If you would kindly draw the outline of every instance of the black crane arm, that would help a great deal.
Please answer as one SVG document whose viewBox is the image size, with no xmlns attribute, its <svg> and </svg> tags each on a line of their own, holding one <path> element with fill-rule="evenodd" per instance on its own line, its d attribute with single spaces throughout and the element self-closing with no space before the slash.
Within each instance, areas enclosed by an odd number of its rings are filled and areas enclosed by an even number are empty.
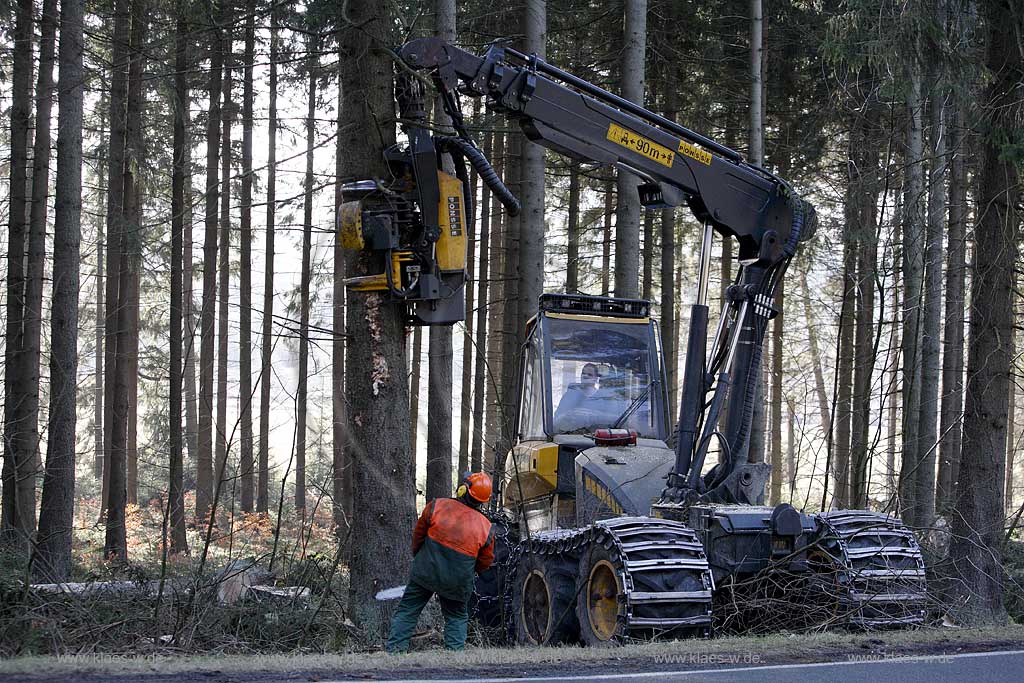
<svg viewBox="0 0 1024 683">
<path fill-rule="evenodd" d="M 721 234 L 737 238 L 740 262 L 771 266 L 792 255 L 798 241 L 808 236 L 802 203 L 785 181 L 754 165 L 745 162 L 740 153 L 529 55 L 495 45 L 480 57 L 436 38 L 423 38 L 409 42 L 399 49 L 399 57 L 412 69 L 430 72 L 458 128 L 461 116 L 455 103 L 456 93 L 487 98 L 488 106 L 517 120 L 529 140 L 574 158 L 625 167 L 647 181 L 640 186 L 641 202 L 649 208 L 687 204 L 698 218 Z"/>
</svg>

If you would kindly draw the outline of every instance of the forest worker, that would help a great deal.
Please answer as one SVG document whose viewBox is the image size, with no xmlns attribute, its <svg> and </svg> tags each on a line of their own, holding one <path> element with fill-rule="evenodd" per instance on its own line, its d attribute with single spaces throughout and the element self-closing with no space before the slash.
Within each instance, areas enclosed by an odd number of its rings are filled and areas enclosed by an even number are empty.
<svg viewBox="0 0 1024 683">
<path fill-rule="evenodd" d="M 403 597 L 392 620 L 386 648 L 390 653 L 407 651 L 420 614 L 432 595 L 437 594 L 445 622 L 444 643 L 445 649 L 458 650 L 464 649 L 468 625 L 468 602 L 473 592 L 475 575 L 484 572 L 494 561 L 494 544 L 491 532 L 491 524 L 479 508 L 491 498 L 492 482 L 490 476 L 482 472 L 470 473 L 466 472 L 454 498 L 435 499 L 426 506 L 415 528 L 412 541 L 413 562 Z"/>
</svg>

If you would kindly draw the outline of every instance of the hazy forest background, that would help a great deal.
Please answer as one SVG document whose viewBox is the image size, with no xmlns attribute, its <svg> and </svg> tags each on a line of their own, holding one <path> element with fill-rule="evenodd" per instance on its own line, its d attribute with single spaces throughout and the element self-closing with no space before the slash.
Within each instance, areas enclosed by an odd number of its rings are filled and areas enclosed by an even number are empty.
<svg viewBox="0 0 1024 683">
<path fill-rule="evenodd" d="M 1 612 L 4 652 L 72 647 L 74 633 L 116 650 L 158 630 L 188 648 L 251 642 L 279 649 L 338 638 L 333 625 L 372 622 L 372 593 L 405 580 L 408 537 L 418 505 L 451 492 L 454 472 L 490 466 L 509 447 L 517 345 L 541 290 L 639 296 L 652 299 L 676 382 L 683 316 L 693 295 L 700 228 L 686 210 L 641 211 L 629 175 L 559 157 L 529 144 L 514 126 L 467 101 L 469 129 L 527 208 L 511 220 L 475 185 L 481 214 L 472 239 L 466 322 L 452 328 L 402 329 L 399 317 L 344 289 L 345 272 L 356 265 L 334 238 L 334 214 L 341 183 L 381 173 L 381 145 L 397 137 L 389 47 L 435 32 L 476 53 L 499 38 L 711 137 L 789 179 L 818 209 L 822 226 L 793 262 L 766 346 L 763 403 L 755 418 L 754 445 L 774 467 L 768 499 L 811 510 L 857 506 L 892 511 L 921 532 L 949 589 L 944 598 L 985 620 L 1020 613 L 1021 517 L 1024 507 L 1024 396 L 1018 258 L 1024 137 L 1024 8 L 1010 0 L 633 0 L 512 3 L 228 0 L 7 0 L 0 3 L 0 195 L 4 413 L 0 592 L 9 606 L 28 599 L 26 582 L 160 579 L 160 599 L 143 616 L 117 604 L 73 619 L 118 627 L 74 632 L 40 616 L 30 636 L 18 609 Z M 275 623 L 215 613 L 174 580 L 207 575 L 251 557 L 281 584 L 314 586 L 317 613 Z M 714 268 L 717 298 L 737 269 L 727 242 Z"/>
</svg>

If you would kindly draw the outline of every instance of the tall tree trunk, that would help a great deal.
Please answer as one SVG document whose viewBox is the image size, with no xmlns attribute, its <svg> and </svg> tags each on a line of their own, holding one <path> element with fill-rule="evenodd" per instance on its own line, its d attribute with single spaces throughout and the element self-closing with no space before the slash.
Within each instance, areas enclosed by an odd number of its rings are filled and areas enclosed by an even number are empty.
<svg viewBox="0 0 1024 683">
<path fill-rule="evenodd" d="M 449 497 L 452 491 L 452 463 L 453 343 L 451 326 L 434 326 L 429 327 L 427 422 L 427 445 L 425 493 L 427 500 Z M 454 0 L 434 0 L 435 35 L 449 43 L 454 42 L 456 33 L 456 13 Z M 435 113 L 435 121 L 443 127 L 451 123 L 438 102 Z"/>
<path fill-rule="evenodd" d="M 1017 88 L 1024 76 L 1024 60 L 1018 40 L 1024 28 L 1024 18 L 1014 3 L 1003 0 L 985 5 L 989 31 L 986 63 L 993 76 L 983 96 L 989 121 L 988 134 L 983 137 L 978 202 L 979 212 L 972 263 L 970 327 L 962 459 L 957 491 L 958 514 L 953 516 L 950 554 L 960 579 L 955 585 L 965 603 L 969 598 L 974 614 L 963 615 L 961 619 L 1004 620 L 1002 549 L 1004 541 L 1003 504 L 1003 459 L 1005 451 L 1009 367 L 1012 361 L 1008 342 L 1012 332 L 1012 289 L 1017 252 L 1017 207 L 1021 197 L 1019 168 L 1004 146 L 1018 128 L 1023 109 Z"/>
<path fill-rule="evenodd" d="M 750 83 L 749 132 L 749 147 L 752 164 L 764 165 L 764 105 L 765 95 L 763 85 L 763 20 L 761 0 L 750 0 Z M 751 380 L 757 383 L 750 430 L 748 462 L 764 462 L 764 454 L 766 418 L 765 409 L 765 397 L 767 386 L 762 368 L 764 362 L 763 355 L 758 355 L 757 364 L 751 368 Z M 774 469 L 774 481 L 779 479 L 779 469 Z"/>
<path fill-rule="evenodd" d="M 616 214 L 615 285 L 615 295 L 619 297 L 636 298 L 638 294 L 639 276 L 639 241 L 641 208 L 637 189 L 638 177 L 620 169 L 616 173 L 618 202 Z M 620 92 L 624 98 L 642 106 L 644 100 L 645 56 L 647 25 L 647 0 L 624 0 L 625 11 L 620 79 Z"/>
<path fill-rule="evenodd" d="M 125 452 L 125 474 L 126 502 L 133 505 L 138 503 L 137 415 L 138 397 L 138 376 L 140 333 L 140 294 L 143 232 L 142 211 L 142 180 L 140 170 L 145 167 L 145 152 L 143 124 L 143 103 L 144 47 L 148 20 L 146 0 L 133 0 L 131 19 L 131 40 L 129 62 L 126 117 L 125 183 L 134 183 L 130 195 L 126 189 L 124 212 L 127 232 L 122 242 L 127 251 L 127 261 L 122 253 L 122 263 L 128 263 L 131 281 L 123 299 L 118 302 L 119 307 L 126 308 L 126 340 L 124 348 L 128 388 L 127 395 L 127 421 Z"/>
<path fill-rule="evenodd" d="M 962 416 L 964 397 L 964 304 L 967 248 L 966 233 L 967 196 L 965 120 L 963 103 L 954 98 L 953 119 L 950 129 L 950 168 L 945 305 L 945 324 L 943 334 L 942 389 L 939 430 L 943 437 L 939 447 L 937 506 L 940 511 L 949 511 L 953 505 L 962 444 Z"/>
<path fill-rule="evenodd" d="M 235 66 L 230 28 L 224 35 L 224 57 L 222 87 L 220 199 L 218 258 L 218 289 L 216 393 L 214 496 L 215 506 L 219 506 L 229 481 L 233 481 L 233 469 L 228 462 L 227 427 L 229 331 L 231 228 L 232 125 L 237 106 L 232 100 L 232 70 Z M 226 25 L 233 21 L 233 9 L 230 2 L 224 5 Z"/>
<path fill-rule="evenodd" d="M 215 22 L 210 29 L 210 58 L 208 87 L 209 101 L 206 131 L 206 148 L 205 227 L 202 288 L 203 292 L 201 315 L 201 346 L 200 350 L 198 448 L 196 486 L 196 518 L 199 525 L 207 519 L 213 502 L 213 395 L 216 288 L 216 269 L 218 249 L 219 165 L 223 53 L 222 44 L 222 29 Z"/>
<path fill-rule="evenodd" d="M 574 159 L 569 162 L 569 188 L 567 234 L 567 253 L 565 290 L 567 294 L 579 293 L 579 267 L 580 227 L 579 222 L 580 182 L 581 170 L 579 161 Z"/>
<path fill-rule="evenodd" d="M 849 484 L 851 433 L 853 369 L 854 359 L 854 319 L 855 315 L 857 247 L 854 234 L 857 215 L 854 207 L 858 199 L 851 189 L 857 184 L 851 179 L 848 184 L 846 215 L 843 243 L 842 298 L 838 325 L 839 347 L 836 372 L 837 376 L 836 384 L 833 462 L 834 486 L 833 509 L 844 509 L 850 506 L 850 488 Z"/>
<path fill-rule="evenodd" d="M 345 374 L 344 370 L 345 348 L 345 252 L 340 239 L 335 239 L 333 253 L 334 272 L 333 277 L 332 322 L 333 327 L 332 352 L 332 461 L 333 468 L 332 487 L 332 512 L 335 535 L 342 541 L 348 538 L 352 515 L 352 469 L 350 465 L 347 426 L 347 407 L 345 401 Z M 336 139 L 335 196 L 335 215 L 339 215 L 344 200 L 342 189 L 345 170 L 344 161 L 345 150 L 342 144 L 343 138 L 339 135 Z M 338 128 L 343 124 L 344 92 L 339 81 L 337 102 Z"/>
<path fill-rule="evenodd" d="M 3 545 L 27 551 L 34 524 L 22 511 L 27 511 L 29 501 L 22 499 L 27 487 L 23 482 L 30 481 L 33 475 L 31 459 L 22 444 L 33 435 L 24 433 L 30 426 L 21 420 L 21 392 L 24 386 L 17 374 L 19 364 L 20 337 L 24 315 L 25 255 L 28 228 L 26 211 L 28 204 L 28 149 L 31 112 L 33 61 L 33 9 L 32 0 L 17 0 L 15 15 L 10 133 L 10 155 L 7 274 L 7 307 L 5 347 L 4 460 L 2 478 L 2 518 L 0 522 Z"/>
<path fill-rule="evenodd" d="M 35 92 L 36 108 L 31 199 L 22 332 L 19 343 L 16 374 L 20 387 L 15 402 L 20 414 L 18 418 L 25 427 L 20 433 L 24 439 L 19 450 L 28 468 L 26 477 L 19 477 L 16 492 L 19 504 L 19 517 L 24 528 L 34 531 L 36 524 L 36 479 L 41 467 L 39 445 L 40 367 L 43 293 L 51 150 L 51 117 L 54 89 L 53 74 L 57 17 L 57 0 L 43 0 L 38 78 Z"/>
<path fill-rule="evenodd" d="M 472 174 L 469 187 L 464 189 L 472 199 L 475 214 L 467 225 L 467 275 L 465 289 L 465 302 L 466 318 L 464 327 L 462 357 L 460 414 L 458 462 L 457 475 L 469 470 L 471 445 L 470 441 L 473 425 L 472 402 L 473 376 L 473 347 L 475 315 L 475 287 L 477 278 L 475 225 L 478 219 L 477 189 L 478 185 L 478 174 Z M 473 98 L 473 123 L 478 125 L 480 110 L 480 98 Z"/>
<path fill-rule="evenodd" d="M 239 476 L 241 510 L 248 513 L 253 511 L 253 491 L 252 372 L 251 363 L 253 351 L 251 336 L 252 278 L 251 252 L 252 234 L 253 142 L 253 73 L 255 42 L 255 0 L 248 0 L 246 4 L 242 115 L 243 131 L 240 233 L 239 346 L 239 392 L 240 452 Z"/>
<path fill-rule="evenodd" d="M 854 125 L 858 142 L 852 152 L 859 168 L 856 177 L 857 244 L 856 249 L 856 309 L 854 323 L 854 367 L 851 424 L 850 503 L 852 507 L 863 508 L 868 506 L 871 409 L 871 391 L 875 353 L 874 340 L 875 279 L 877 268 L 877 203 L 879 188 L 876 177 L 879 159 L 877 148 L 869 143 L 875 130 L 873 104 L 870 100 Z"/>
<path fill-rule="evenodd" d="M 269 499 L 269 455 L 270 401 L 272 381 L 271 365 L 273 348 L 272 339 L 273 325 L 276 189 L 277 84 L 278 76 L 278 22 L 277 6 L 273 5 L 270 12 L 270 66 L 268 96 L 268 145 L 264 289 L 262 319 L 260 388 L 260 417 L 256 512 L 267 512 Z"/>
<path fill-rule="evenodd" d="M 602 237 L 601 296 L 608 296 L 611 291 L 611 275 L 612 268 L 611 261 L 612 229 L 612 218 L 614 214 L 615 196 L 611 179 L 604 181 L 604 205 Z"/>
<path fill-rule="evenodd" d="M 422 327 L 418 326 L 412 331 L 412 347 L 410 367 L 409 411 L 410 417 L 409 431 L 410 447 L 410 454 L 415 462 L 418 452 L 419 412 L 420 392 L 422 365 Z"/>
<path fill-rule="evenodd" d="M 660 330 L 666 358 L 666 379 L 670 400 L 669 406 L 670 418 L 674 422 L 678 417 L 677 375 L 678 341 L 675 333 L 677 300 L 676 292 L 679 282 L 675 279 L 676 255 L 676 213 L 674 208 L 666 208 L 661 210 L 660 223 L 660 254 L 661 258 L 660 273 L 661 306 L 660 317 Z M 674 60 L 666 60 L 663 84 L 663 97 L 665 104 L 664 117 L 671 121 L 675 121 L 677 114 L 677 69 Z"/>
<path fill-rule="evenodd" d="M 497 202 L 493 202 L 494 214 L 491 226 L 492 236 L 490 246 L 492 254 L 489 260 L 489 285 L 490 295 L 487 301 L 488 316 L 487 359 L 486 445 L 491 449 L 492 460 L 484 465 L 493 471 L 502 456 L 495 451 L 501 436 L 503 420 L 502 406 L 501 379 L 506 360 L 503 356 L 504 349 L 503 320 L 506 306 L 504 277 L 506 256 L 505 247 L 505 231 L 508 221 Z M 506 142 L 511 138 L 496 130 L 494 134 L 494 154 L 495 168 L 500 177 L 504 175 L 507 183 Z M 506 361 L 514 363 L 514 358 Z"/>
<path fill-rule="evenodd" d="M 938 68 L 933 67 L 929 94 L 930 162 L 928 178 L 928 195 L 924 261 L 923 301 L 921 327 L 921 393 L 918 441 L 919 449 L 914 498 L 917 509 L 918 526 L 931 526 L 935 513 L 935 500 L 939 405 L 939 385 L 941 374 L 942 261 L 946 195 L 944 185 L 946 162 L 944 119 L 944 101 L 946 93 L 939 80 Z"/>
<path fill-rule="evenodd" d="M 784 475 L 782 446 L 783 366 L 784 292 L 784 284 L 780 284 L 777 300 L 778 313 L 773 322 L 772 335 L 772 354 L 770 408 L 770 462 L 772 469 L 770 493 L 770 504 L 774 505 L 781 502 Z"/>
<path fill-rule="evenodd" d="M 51 325 L 49 416 L 46 467 L 43 485 L 34 573 L 41 581 L 64 582 L 70 576 L 75 482 L 75 436 L 76 430 L 78 303 L 82 198 L 82 138 L 84 77 L 83 60 L 84 0 L 64 0 L 61 5 L 60 32 L 57 160 L 54 229 L 54 272 Z"/>
<path fill-rule="evenodd" d="M 171 208 L 171 261 L 169 431 L 169 501 L 170 553 L 187 553 L 183 489 L 182 386 L 183 301 L 183 239 L 186 214 L 185 177 L 191 171 L 186 166 L 187 125 L 189 116 L 188 61 L 188 25 L 184 7 L 179 7 L 175 35 L 175 52 L 172 191 Z"/>
<path fill-rule="evenodd" d="M 368 632 L 377 633 L 380 627 L 380 616 L 373 597 L 380 588 L 401 584 L 409 568 L 408 540 L 415 520 L 415 465 L 409 453 L 407 385 L 402 307 L 387 304 L 379 294 L 350 291 L 346 310 L 347 328 L 353 332 L 346 354 L 346 393 L 350 410 L 350 433 L 353 456 L 353 538 L 359 538 L 361 552 L 353 554 L 350 566 L 349 615 Z M 346 151 L 345 178 L 378 178 L 388 171 L 378 150 L 395 142 L 394 130 L 385 122 L 393 119 L 392 55 L 380 46 L 393 45 L 391 6 L 365 0 L 351 0 L 347 5 L 347 22 L 340 31 L 341 85 L 347 96 L 340 129 Z M 345 271 L 355 276 L 369 273 L 371 255 L 359 252 L 351 257 Z"/>
<path fill-rule="evenodd" d="M 653 265 L 655 245 L 654 242 L 654 210 L 644 210 L 643 233 L 643 260 L 642 291 L 641 298 L 651 301 L 653 289 Z"/>
<path fill-rule="evenodd" d="M 1017 445 L 1016 410 L 1016 375 L 1013 360 L 1011 360 L 1009 378 L 1009 392 L 1007 414 L 1007 426 L 1005 480 L 1005 514 L 1012 515 L 1015 509 L 1013 505 L 1014 469 L 1015 456 Z M 1010 343 L 1010 358 L 1015 360 L 1016 354 L 1015 331 L 1011 334 Z M 1011 329 L 1015 329 L 1011 321 Z"/>
<path fill-rule="evenodd" d="M 903 247 L 903 280 L 904 284 L 902 349 L 903 371 L 903 403 L 902 458 L 899 481 L 900 510 L 904 521 L 913 527 L 921 524 L 916 498 L 920 443 L 919 426 L 921 395 L 921 353 L 920 349 L 924 258 L 925 228 L 921 205 L 924 196 L 921 81 L 920 65 L 915 62 L 911 69 L 909 91 L 907 95 L 908 126 L 905 159 Z"/>
<path fill-rule="evenodd" d="M 112 41 L 112 71 L 110 81 L 110 125 L 106 220 L 106 264 L 104 340 L 104 432 L 106 436 L 101 488 L 101 519 L 105 513 L 109 492 L 111 441 L 113 430 L 113 407 L 115 395 L 114 379 L 116 360 L 117 321 L 119 296 L 121 235 L 124 230 L 123 206 L 126 121 L 127 114 L 128 48 L 130 28 L 129 0 L 118 0 L 114 7 L 114 31 Z"/>
<path fill-rule="evenodd" d="M 483 464 L 484 413 L 486 387 L 486 379 L 489 368 L 486 355 L 488 337 L 489 281 L 494 273 L 490 244 L 492 202 L 489 190 L 485 188 L 481 191 L 479 264 L 477 278 L 479 283 L 475 330 L 475 356 L 473 385 L 473 425 L 472 446 L 470 456 L 470 467 L 472 471 L 481 471 Z M 491 118 L 485 114 L 483 150 L 485 157 L 492 158 L 494 133 L 490 130 Z M 495 209 L 500 210 L 500 205 L 495 201 Z"/>
<path fill-rule="evenodd" d="M 303 518 L 306 505 L 305 489 L 308 373 L 310 288 L 314 177 L 314 159 L 316 124 L 316 100 L 319 39 L 309 38 L 307 44 L 308 55 L 306 61 L 308 88 L 306 126 L 306 141 L 304 193 L 304 210 L 300 304 L 300 323 L 298 383 L 296 405 L 295 508 Z"/>
<path fill-rule="evenodd" d="M 105 241 L 104 219 L 97 220 L 96 261 L 96 275 L 94 351 L 94 364 L 95 368 L 93 393 L 94 437 L 94 478 L 101 482 L 102 487 L 104 463 L 104 393 L 103 370 L 104 348 L 104 306 L 105 276 L 104 263 Z M 107 146 L 102 145 L 99 155 L 97 176 L 101 195 L 106 195 Z M 105 97 L 101 97 L 100 107 L 101 117 L 99 140 L 107 140 L 106 123 L 110 111 Z"/>
<path fill-rule="evenodd" d="M 817 327 L 811 303 L 811 295 L 808 286 L 806 272 L 800 270 L 799 279 L 804 308 L 804 314 L 811 355 L 811 361 L 815 385 L 814 392 L 817 403 L 820 425 L 823 437 L 827 439 L 831 429 L 831 413 L 824 375 L 823 364 L 816 329 Z"/>
</svg>

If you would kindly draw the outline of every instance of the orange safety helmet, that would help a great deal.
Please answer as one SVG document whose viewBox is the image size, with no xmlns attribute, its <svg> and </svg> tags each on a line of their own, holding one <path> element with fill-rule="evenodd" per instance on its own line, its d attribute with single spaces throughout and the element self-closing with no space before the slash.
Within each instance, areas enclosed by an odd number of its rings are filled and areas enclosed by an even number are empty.
<svg viewBox="0 0 1024 683">
<path fill-rule="evenodd" d="M 467 472 L 463 477 L 463 481 L 460 485 L 456 493 L 456 497 L 461 497 L 467 493 L 474 500 L 479 503 L 485 503 L 489 500 L 492 493 L 492 481 L 490 476 L 484 472 L 477 472 L 471 473 Z"/>
</svg>

